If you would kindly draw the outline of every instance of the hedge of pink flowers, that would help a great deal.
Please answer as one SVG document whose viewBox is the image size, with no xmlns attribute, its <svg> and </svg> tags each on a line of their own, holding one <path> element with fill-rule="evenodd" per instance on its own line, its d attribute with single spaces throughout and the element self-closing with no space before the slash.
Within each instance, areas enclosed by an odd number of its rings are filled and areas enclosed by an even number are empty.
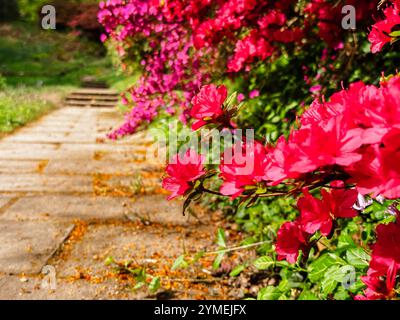
<svg viewBox="0 0 400 320">
<path fill-rule="evenodd" d="M 143 69 L 143 75 L 136 85 L 132 85 L 122 100 L 133 108 L 126 116 L 125 123 L 110 135 L 112 139 L 134 133 L 143 123 L 151 122 L 161 110 L 171 113 L 179 113 L 183 122 L 189 117 L 189 103 L 195 91 L 203 85 L 211 83 L 213 79 L 225 76 L 234 78 L 247 71 L 257 62 L 276 59 L 284 51 L 296 51 L 312 43 L 322 42 L 327 49 L 339 51 L 343 49 L 343 39 L 345 32 L 341 27 L 341 6 L 325 0 L 310 0 L 301 2 L 294 0 L 275 1 L 235 0 L 110 0 L 100 3 L 99 20 L 107 32 L 102 37 L 103 41 L 110 39 L 116 46 L 126 69 L 132 57 L 131 48 L 139 48 L 140 64 Z M 363 1 L 347 0 L 347 4 L 357 5 L 357 20 L 360 24 L 366 17 L 370 18 L 378 1 Z"/>
</svg>

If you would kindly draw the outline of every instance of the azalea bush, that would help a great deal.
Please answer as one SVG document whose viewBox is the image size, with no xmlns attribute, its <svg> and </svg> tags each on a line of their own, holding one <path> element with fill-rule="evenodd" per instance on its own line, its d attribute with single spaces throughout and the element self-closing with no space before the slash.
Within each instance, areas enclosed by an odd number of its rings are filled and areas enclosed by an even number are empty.
<svg viewBox="0 0 400 320">
<path fill-rule="evenodd" d="M 117 138 L 134 132 L 161 114 L 175 115 L 199 134 L 199 143 L 192 143 L 170 157 L 162 187 L 171 192 L 169 199 L 185 197 L 184 211 L 192 201 L 205 200 L 210 207 L 228 212 L 250 234 L 247 243 L 262 240 L 262 245 L 257 249 L 260 257 L 252 263 L 256 268 L 270 272 L 280 279 L 279 284 L 262 289 L 257 296 L 261 299 L 392 299 L 399 296 L 398 276 L 400 264 L 399 240 L 400 154 L 400 77 L 397 73 L 399 58 L 397 47 L 400 21 L 400 2 L 396 0 L 378 5 L 378 1 L 254 1 L 248 0 L 204 1 L 115 1 L 101 2 L 99 17 L 107 32 L 102 38 L 117 49 L 123 70 L 142 68 L 143 76 L 123 96 L 124 103 L 131 108 L 123 125 L 109 135 Z M 357 29 L 350 31 L 342 26 L 344 4 L 355 7 Z M 199 152 L 199 145 L 210 144 L 210 132 L 219 133 L 218 140 L 210 153 Z M 236 275 L 247 269 L 246 265 L 237 267 Z M 244 137 L 242 129 L 252 133 Z M 212 130 L 204 135 L 203 128 Z M 215 162 L 215 154 L 222 154 Z"/>
</svg>

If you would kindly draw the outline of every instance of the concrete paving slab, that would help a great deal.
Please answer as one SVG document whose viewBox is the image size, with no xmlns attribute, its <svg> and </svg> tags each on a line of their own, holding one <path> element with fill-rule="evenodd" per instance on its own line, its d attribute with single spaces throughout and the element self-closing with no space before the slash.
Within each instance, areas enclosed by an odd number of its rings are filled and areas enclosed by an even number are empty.
<svg viewBox="0 0 400 320">
<path fill-rule="evenodd" d="M 122 284 L 114 279 L 108 279 L 100 282 L 89 282 L 85 280 L 69 280 L 56 278 L 55 286 L 54 290 L 42 287 L 43 279 L 40 277 L 33 278 L 29 277 L 7 276 L 0 280 L 0 300 L 102 300 L 141 299 L 145 298 L 147 294 L 144 290 L 133 292 L 130 287 Z"/>
<path fill-rule="evenodd" d="M 44 195 L 40 196 L 26 196 L 20 199 L 9 208 L 2 218 L 9 220 L 23 221 L 36 220 L 61 221 L 68 221 L 72 222 L 76 219 L 89 221 L 125 220 L 125 214 L 133 204 L 130 198 L 124 198 L 85 196 L 57 195 Z"/>
<path fill-rule="evenodd" d="M 52 255 L 59 246 L 66 238 L 73 228 L 73 225 L 60 224 L 52 222 L 38 221 L 32 221 L 22 222 L 0 219 L 0 272 L 10 274 L 19 274 L 23 273 L 30 274 L 34 274 L 39 273 Z"/>
<path fill-rule="evenodd" d="M 7 195 L 1 195 L 0 193 L 0 210 L 6 205 L 10 202 L 10 200 L 14 198 L 13 196 Z"/>
<path fill-rule="evenodd" d="M 72 136 L 64 133 L 53 133 L 32 133 L 16 134 L 9 137 L 4 138 L 4 142 L 22 142 L 26 143 L 28 142 L 51 143 L 92 143 L 97 140 L 93 137 L 89 137 L 85 135 L 76 135 Z"/>
<path fill-rule="evenodd" d="M 0 158 L 0 173 L 33 173 L 37 172 L 41 170 L 41 165 L 43 162 L 39 160 L 1 160 Z"/>
<path fill-rule="evenodd" d="M 73 160 L 66 158 L 66 159 L 55 161 L 50 161 L 45 170 L 45 174 L 70 174 L 89 175 L 96 174 L 119 175 L 132 175 L 139 174 L 143 170 L 154 170 L 157 168 L 148 166 L 148 169 L 143 166 L 138 168 L 137 166 L 130 164 L 118 165 L 114 162 L 107 161 L 85 160 L 82 166 L 82 162 L 77 159 Z M 1 165 L 0 167 L 0 173 L 1 171 Z"/>
<path fill-rule="evenodd" d="M 110 272 L 110 267 L 105 264 L 106 257 L 112 256 L 117 261 L 128 261 L 134 259 L 137 261 L 142 261 L 147 258 L 157 258 L 162 262 L 166 258 L 174 259 L 185 252 L 194 254 L 209 244 L 210 240 L 204 238 L 188 239 L 183 228 L 178 232 L 172 229 L 170 233 L 166 232 L 153 226 L 146 231 L 139 227 L 133 227 L 127 223 L 119 225 L 89 225 L 89 226 L 82 240 L 74 245 L 66 261 L 64 259 L 56 260 L 52 259 L 51 263 L 57 268 L 61 277 L 75 276 L 78 272 L 82 271 L 90 275 L 104 276 Z"/>
<path fill-rule="evenodd" d="M 189 215 L 183 217 L 183 202 L 178 200 L 172 201 L 167 201 L 165 195 L 143 195 L 136 199 L 126 212 L 128 218 L 133 221 L 145 221 L 151 223 L 156 223 L 178 225 L 184 225 L 193 224 L 194 219 L 190 219 Z M 200 217 L 202 212 L 197 212 Z"/>
<path fill-rule="evenodd" d="M 0 192 L 63 192 L 67 193 L 78 192 L 92 192 L 92 178 L 89 176 L 50 176 L 39 174 L 0 174 Z"/>
<path fill-rule="evenodd" d="M 0 160 L 39 160 L 48 159 L 55 154 L 56 150 L 59 148 L 59 144 L 55 143 L 54 144 L 18 143 L 0 141 Z"/>
</svg>

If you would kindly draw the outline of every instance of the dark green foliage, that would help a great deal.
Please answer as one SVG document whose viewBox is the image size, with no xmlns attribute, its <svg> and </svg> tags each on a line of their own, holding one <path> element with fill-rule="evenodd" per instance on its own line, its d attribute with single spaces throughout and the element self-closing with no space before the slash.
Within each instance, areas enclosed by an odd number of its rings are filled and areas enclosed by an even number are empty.
<svg viewBox="0 0 400 320">
<path fill-rule="evenodd" d="M 93 76 L 100 80 L 104 80 L 110 83 L 114 80 L 114 71 L 110 60 L 105 55 L 105 50 L 103 46 L 84 39 L 78 38 L 76 36 L 51 30 L 41 30 L 36 25 L 21 23 L 14 23 L 14 24 L 0 26 L 0 72 L 6 80 L 8 85 L 12 86 L 17 85 L 75 85 L 79 86 L 82 77 L 87 76 Z"/>
<path fill-rule="evenodd" d="M 14 21 L 18 19 L 20 16 L 19 12 L 19 8 L 17 0 L 0 0 L 0 22 L 10 21 Z"/>
</svg>

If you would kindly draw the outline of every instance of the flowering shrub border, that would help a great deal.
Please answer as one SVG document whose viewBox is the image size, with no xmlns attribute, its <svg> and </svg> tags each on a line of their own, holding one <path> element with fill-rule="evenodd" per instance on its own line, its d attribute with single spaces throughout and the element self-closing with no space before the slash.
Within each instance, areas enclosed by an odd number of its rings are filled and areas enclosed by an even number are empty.
<svg viewBox="0 0 400 320">
<path fill-rule="evenodd" d="M 234 152 L 231 159 L 222 158 L 219 168 L 219 176 L 223 181 L 219 191 L 208 190 L 204 185 L 215 173 L 208 171 L 204 164 L 205 157 L 190 149 L 176 163 L 168 165 L 166 178 L 163 183 L 164 188 L 173 192 L 171 199 L 183 194 L 190 200 L 193 194 L 211 193 L 234 198 L 240 197 L 245 201 L 254 202 L 257 198 L 283 196 L 298 197 L 297 206 L 300 214 L 296 220 L 285 222 L 277 233 L 276 250 L 278 260 L 286 259 L 290 263 L 306 264 L 311 249 L 317 250 L 317 242 L 323 237 L 332 238 L 339 226 L 337 220 L 355 218 L 365 207 L 365 196 L 375 199 L 379 197 L 394 200 L 390 213 L 397 218 L 400 213 L 397 207 L 400 193 L 400 76 L 396 75 L 382 80 L 380 87 L 366 85 L 361 82 L 352 84 L 349 89 L 340 91 L 324 102 L 316 100 L 306 112 L 300 117 L 296 128 L 291 131 L 287 140 L 283 135 L 275 145 L 265 145 L 258 141 L 239 141 L 239 152 Z M 359 295 L 355 299 L 372 299 L 391 298 L 395 296 L 396 278 L 400 265 L 400 253 L 398 249 L 399 225 L 398 220 L 377 227 L 377 242 L 372 248 L 372 256 L 367 275 L 361 279 L 367 286 L 365 296 Z M 222 86 L 206 85 L 193 99 L 192 116 L 197 120 L 192 128 L 196 130 L 202 125 L 215 125 L 219 128 L 230 127 L 230 110 L 225 107 L 226 89 Z M 310 192 L 319 193 L 320 197 L 315 196 Z M 242 157 L 247 160 L 239 162 Z"/>
</svg>

